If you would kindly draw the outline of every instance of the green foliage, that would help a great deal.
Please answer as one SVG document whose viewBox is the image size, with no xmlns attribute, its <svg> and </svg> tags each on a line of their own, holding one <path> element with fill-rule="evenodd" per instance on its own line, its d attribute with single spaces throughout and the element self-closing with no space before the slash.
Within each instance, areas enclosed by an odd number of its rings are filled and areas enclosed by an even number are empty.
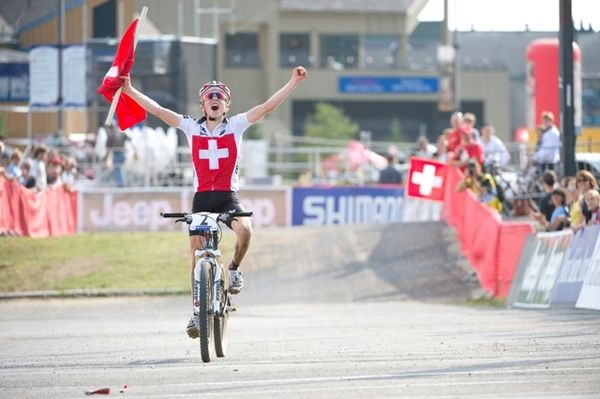
<svg viewBox="0 0 600 399">
<path fill-rule="evenodd" d="M 350 139 L 355 138 L 359 130 L 359 125 L 344 114 L 343 110 L 329 103 L 320 102 L 315 105 L 315 112 L 308 119 L 305 124 L 305 135 L 309 137 L 335 139 Z"/>
<path fill-rule="evenodd" d="M 244 138 L 250 140 L 258 140 L 263 139 L 264 135 L 264 134 L 260 125 L 261 124 L 253 124 L 248 128 L 244 134 Z"/>
<path fill-rule="evenodd" d="M 400 120 L 397 118 L 393 118 L 390 125 L 389 132 L 389 137 L 390 141 L 399 142 L 404 142 L 408 141 L 404 136 L 402 126 Z"/>
</svg>

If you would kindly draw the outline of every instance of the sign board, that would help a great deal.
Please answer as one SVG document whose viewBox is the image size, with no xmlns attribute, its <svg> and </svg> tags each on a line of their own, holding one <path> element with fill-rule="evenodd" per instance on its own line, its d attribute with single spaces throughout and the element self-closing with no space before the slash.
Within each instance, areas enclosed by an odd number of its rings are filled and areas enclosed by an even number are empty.
<svg viewBox="0 0 600 399">
<path fill-rule="evenodd" d="M 339 92 L 344 93 L 369 94 L 436 94 L 438 91 L 438 77 L 420 77 L 416 76 L 404 77 L 389 77 L 367 76 L 344 76 L 339 78 Z"/>
<path fill-rule="evenodd" d="M 570 242 L 572 235 L 571 230 L 547 233 L 538 233 L 530 261 L 528 263 L 523 275 L 522 283 L 518 290 L 514 304 L 515 307 L 534 308 L 549 308 L 551 295 Z"/>
<path fill-rule="evenodd" d="M 591 264 L 594 253 L 594 250 L 597 245 L 600 230 L 600 226 L 594 226 L 582 229 L 574 234 L 570 243 L 562 266 L 552 293 L 551 305 L 574 307 L 580 294 L 583 283 Z"/>
<path fill-rule="evenodd" d="M 183 190 L 174 186 L 173 188 L 125 188 L 121 189 L 113 188 L 86 190 L 79 191 L 78 206 L 78 226 L 79 232 L 103 231 L 158 231 L 183 229 L 184 227 L 175 224 L 172 219 L 165 219 L 160 216 L 160 212 L 170 212 L 191 211 L 193 197 L 194 193 L 191 189 Z M 276 226 L 283 226 L 288 224 L 288 188 L 257 188 L 245 187 L 239 194 L 241 204 L 244 209 L 254 212 L 252 220 L 254 227 Z"/>
<path fill-rule="evenodd" d="M 403 222 L 403 210 L 404 190 L 401 186 L 397 188 L 369 187 L 294 187 L 292 191 L 292 225 L 326 225 L 349 224 L 384 223 Z"/>
<path fill-rule="evenodd" d="M 600 246 L 597 240 L 594 249 L 594 253 L 587 273 L 584 280 L 576 305 L 577 308 L 583 308 L 600 310 Z M 599 228 L 597 225 L 595 228 Z"/>
</svg>

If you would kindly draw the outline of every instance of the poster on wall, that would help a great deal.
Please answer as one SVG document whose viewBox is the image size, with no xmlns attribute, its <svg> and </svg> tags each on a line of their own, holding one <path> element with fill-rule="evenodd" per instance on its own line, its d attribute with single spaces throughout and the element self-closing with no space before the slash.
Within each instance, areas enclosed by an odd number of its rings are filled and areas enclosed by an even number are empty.
<svg viewBox="0 0 600 399">
<path fill-rule="evenodd" d="M 29 92 L 30 106 L 37 107 L 45 107 L 57 105 L 59 97 L 59 74 L 58 67 L 59 51 L 56 46 L 40 46 L 32 48 L 29 52 L 30 70 L 30 79 Z"/>
<path fill-rule="evenodd" d="M 74 45 L 63 48 L 62 57 L 62 90 L 63 102 L 65 106 L 86 106 L 86 60 L 85 47 L 81 45 Z"/>
</svg>

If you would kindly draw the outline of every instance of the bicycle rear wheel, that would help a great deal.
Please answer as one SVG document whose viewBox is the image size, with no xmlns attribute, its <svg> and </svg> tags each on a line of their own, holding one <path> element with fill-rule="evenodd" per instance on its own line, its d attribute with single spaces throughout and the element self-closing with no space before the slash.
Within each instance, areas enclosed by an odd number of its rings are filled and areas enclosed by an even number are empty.
<svg viewBox="0 0 600 399">
<path fill-rule="evenodd" d="M 214 337 L 215 349 L 217 357 L 225 357 L 226 355 L 228 339 L 228 328 L 229 310 L 228 295 L 226 292 L 226 285 L 228 281 L 227 271 L 221 264 L 221 296 L 220 301 L 222 308 L 221 314 L 214 316 Z"/>
<path fill-rule="evenodd" d="M 200 267 L 200 278 L 199 307 L 200 311 L 199 320 L 199 337 L 202 362 L 211 362 L 211 343 L 213 335 L 213 324 L 214 318 L 211 311 L 213 292 L 213 275 L 211 262 L 206 261 L 202 261 Z"/>
</svg>

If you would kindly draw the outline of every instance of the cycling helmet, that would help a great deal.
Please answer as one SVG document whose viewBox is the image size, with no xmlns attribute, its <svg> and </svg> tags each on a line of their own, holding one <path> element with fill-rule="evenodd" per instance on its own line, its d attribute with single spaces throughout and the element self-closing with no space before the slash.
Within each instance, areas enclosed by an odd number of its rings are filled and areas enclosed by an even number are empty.
<svg viewBox="0 0 600 399">
<path fill-rule="evenodd" d="M 226 98 L 228 103 L 231 99 L 231 94 L 229 89 L 224 83 L 217 81 L 213 80 L 204 84 L 199 91 L 199 101 L 202 103 L 206 94 L 210 92 L 219 92 L 223 94 Z"/>
</svg>

